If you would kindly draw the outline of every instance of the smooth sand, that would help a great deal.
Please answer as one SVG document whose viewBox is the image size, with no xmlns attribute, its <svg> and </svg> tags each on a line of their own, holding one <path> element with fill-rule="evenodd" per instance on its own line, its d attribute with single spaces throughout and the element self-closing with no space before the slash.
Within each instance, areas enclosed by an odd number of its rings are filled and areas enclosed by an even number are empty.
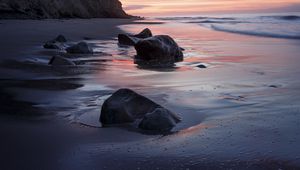
<svg viewBox="0 0 300 170">
<path fill-rule="evenodd" d="M 5 136 L 1 141 L 1 166 L 7 169 L 183 169 L 298 169 L 300 165 L 299 138 L 300 127 L 299 112 L 299 72 L 298 65 L 299 41 L 245 36 L 213 31 L 202 28 L 195 24 L 170 23 L 160 24 L 149 24 L 145 22 L 134 24 L 127 20 L 100 20 L 1 21 L 0 31 L 5 38 L 0 42 L 4 47 L 1 68 L 1 105 L 0 132 Z M 174 134 L 166 136 L 141 134 L 127 127 L 101 128 L 98 120 L 102 102 L 116 89 L 125 87 L 131 88 L 161 104 L 182 116 L 183 120 L 174 130 Z M 179 63 L 173 69 L 142 69 L 133 64 L 134 49 L 118 46 L 115 38 L 117 34 L 124 31 L 134 33 L 138 32 L 147 26 L 156 34 L 170 34 L 185 50 L 185 62 Z M 80 65 L 76 67 L 53 68 L 46 65 L 50 57 L 58 52 L 41 48 L 42 43 L 54 37 L 58 34 L 63 34 L 73 42 L 81 41 L 85 36 L 93 39 L 88 41 L 96 51 L 105 52 L 89 56 L 68 56 Z M 200 64 L 208 65 L 207 69 L 196 68 Z M 115 26 L 122 25 L 120 29 Z"/>
</svg>

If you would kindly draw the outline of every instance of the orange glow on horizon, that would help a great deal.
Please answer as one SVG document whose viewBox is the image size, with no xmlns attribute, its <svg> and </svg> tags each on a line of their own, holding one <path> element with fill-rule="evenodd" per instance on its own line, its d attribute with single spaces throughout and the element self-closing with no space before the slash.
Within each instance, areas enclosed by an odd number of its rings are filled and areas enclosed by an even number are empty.
<svg viewBox="0 0 300 170">
<path fill-rule="evenodd" d="M 288 7 L 296 4 L 300 6 L 300 0 L 239 0 L 183 0 L 185 1 L 179 0 L 150 0 L 142 2 L 139 0 L 121 0 L 126 11 L 131 14 L 136 15 L 146 16 L 169 15 L 195 14 L 208 13 L 236 12 L 255 11 L 259 11 L 277 9 L 283 7 Z"/>
</svg>

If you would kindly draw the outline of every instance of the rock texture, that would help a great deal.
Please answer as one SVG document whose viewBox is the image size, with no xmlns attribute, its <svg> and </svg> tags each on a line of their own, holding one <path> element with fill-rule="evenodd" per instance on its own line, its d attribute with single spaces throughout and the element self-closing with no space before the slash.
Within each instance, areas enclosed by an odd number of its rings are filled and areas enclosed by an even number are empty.
<svg viewBox="0 0 300 170">
<path fill-rule="evenodd" d="M 112 95 L 112 96 L 105 101 L 102 107 L 100 120 L 102 124 L 119 124 L 132 122 L 136 120 L 137 119 L 141 118 L 147 113 L 154 111 L 159 105 L 150 100 L 145 97 L 140 95 L 129 89 L 121 89 L 117 91 Z"/>
<path fill-rule="evenodd" d="M 139 128 L 146 130 L 161 131 L 171 130 L 180 120 L 179 116 L 178 116 L 170 111 L 149 99 L 129 89 L 121 89 L 116 92 L 104 102 L 101 112 L 100 121 L 104 126 L 107 125 L 119 124 L 130 123 L 140 120 Z"/>
<path fill-rule="evenodd" d="M 154 112 L 148 113 L 146 114 L 142 120 L 139 125 L 139 128 L 146 130 L 159 131 L 170 131 L 180 120 L 172 113 L 168 110 L 163 108 L 158 108 L 153 111 Z"/>
<path fill-rule="evenodd" d="M 0 0 L 0 19 L 32 19 L 63 18 L 128 18 L 132 17 L 124 12 L 121 2 L 118 0 Z"/>
<path fill-rule="evenodd" d="M 118 42 L 120 45 L 133 46 L 141 39 L 136 37 L 135 37 L 125 34 L 119 34 L 118 37 Z"/>
<path fill-rule="evenodd" d="M 143 39 L 146 38 L 152 37 L 153 35 L 150 29 L 148 28 L 146 28 L 140 32 L 140 33 L 132 36 Z"/>
<path fill-rule="evenodd" d="M 178 46 L 178 45 L 174 40 L 174 39 L 167 35 L 159 35 L 155 36 L 139 40 L 135 45 L 135 48 L 137 52 L 137 54 L 135 58 L 135 63 L 141 65 L 163 66 L 170 66 L 174 65 L 174 63 L 183 61 L 183 55 L 182 48 Z"/>
<path fill-rule="evenodd" d="M 207 66 L 203 64 L 201 64 L 196 67 L 201 68 L 203 69 L 208 67 Z"/>
<path fill-rule="evenodd" d="M 93 53 L 93 49 L 90 47 L 89 46 L 86 42 L 79 42 L 79 43 L 67 48 L 66 49 L 67 52 L 73 54 L 91 54 Z"/>
<path fill-rule="evenodd" d="M 134 46 L 138 54 L 135 57 L 135 64 L 144 67 L 173 67 L 174 63 L 183 61 L 183 53 L 184 49 L 178 46 L 178 45 L 173 38 L 167 35 L 159 35 L 153 36 L 151 30 L 146 27 L 143 31 L 138 34 L 134 35 L 126 34 L 118 34 L 118 41 L 120 45 Z"/>
<path fill-rule="evenodd" d="M 138 34 L 134 35 L 124 34 L 119 34 L 118 37 L 118 41 L 120 45 L 124 45 L 133 46 L 141 39 L 143 39 L 148 38 L 153 36 L 153 35 L 150 29 L 147 28 L 143 30 Z"/>
<path fill-rule="evenodd" d="M 60 35 L 58 36 L 54 39 L 46 42 L 43 46 L 44 48 L 49 49 L 62 49 L 66 46 L 65 45 L 64 43 L 68 41 L 67 40 L 63 35 Z"/>
<path fill-rule="evenodd" d="M 48 64 L 52 66 L 75 66 L 76 64 L 72 61 L 66 58 L 59 56 L 53 56 L 49 62 Z"/>
</svg>

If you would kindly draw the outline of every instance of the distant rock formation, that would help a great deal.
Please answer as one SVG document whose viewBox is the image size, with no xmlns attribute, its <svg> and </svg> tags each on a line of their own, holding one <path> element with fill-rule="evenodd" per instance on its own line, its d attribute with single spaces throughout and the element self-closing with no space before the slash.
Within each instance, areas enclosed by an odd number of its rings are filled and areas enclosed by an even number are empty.
<svg viewBox="0 0 300 170">
<path fill-rule="evenodd" d="M 52 19 L 69 18 L 131 18 L 132 16 L 128 15 L 122 8 L 122 3 L 118 0 L 0 0 L 0 19 L 47 19 L 54 18 Z"/>
</svg>

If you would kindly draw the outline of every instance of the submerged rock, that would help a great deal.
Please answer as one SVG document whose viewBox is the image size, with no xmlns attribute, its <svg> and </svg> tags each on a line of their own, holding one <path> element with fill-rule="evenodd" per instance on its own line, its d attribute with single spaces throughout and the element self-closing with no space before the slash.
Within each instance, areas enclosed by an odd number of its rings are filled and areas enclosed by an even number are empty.
<svg viewBox="0 0 300 170">
<path fill-rule="evenodd" d="M 168 110 L 164 108 L 158 108 L 153 111 L 154 112 L 148 113 L 146 114 L 142 120 L 139 125 L 139 128 L 146 130 L 163 131 L 168 131 L 172 129 L 176 124 L 180 122 L 180 119 Z"/>
<path fill-rule="evenodd" d="M 139 126 L 140 128 L 148 130 L 162 130 L 170 129 L 176 125 L 180 120 L 179 116 L 178 116 L 149 99 L 129 89 L 121 89 L 116 92 L 104 102 L 101 112 L 100 121 L 104 126 L 108 125 L 130 123 L 143 119 L 142 120 Z M 153 122 L 158 120 L 158 123 Z"/>
<path fill-rule="evenodd" d="M 119 34 L 118 36 L 118 40 L 119 44 L 124 45 L 133 46 L 141 39 L 152 37 L 153 35 L 150 29 L 147 28 L 145 29 L 138 34 L 134 35 L 124 34 Z"/>
<path fill-rule="evenodd" d="M 76 64 L 72 61 L 66 58 L 59 56 L 53 56 L 49 62 L 48 64 L 54 66 L 75 66 Z"/>
<path fill-rule="evenodd" d="M 93 53 L 93 49 L 90 47 L 89 46 L 86 42 L 81 42 L 77 44 L 67 48 L 66 50 L 68 53 L 83 54 L 91 54 Z"/>
<path fill-rule="evenodd" d="M 201 64 L 196 67 L 201 68 L 206 68 L 208 67 L 203 64 Z"/>
<path fill-rule="evenodd" d="M 278 85 L 269 85 L 269 87 L 274 88 L 280 88 L 282 86 Z"/>
<path fill-rule="evenodd" d="M 136 64 L 143 65 L 165 66 L 171 66 L 175 63 L 178 62 L 183 61 L 183 55 L 182 48 L 178 46 L 178 45 L 174 40 L 174 39 L 167 35 L 159 35 L 148 38 L 139 40 L 135 45 L 135 48 L 137 52 L 136 58 Z"/>
<path fill-rule="evenodd" d="M 54 39 L 46 42 L 43 46 L 44 48 L 49 49 L 64 49 L 62 48 L 66 45 L 63 43 L 67 42 L 66 38 L 62 35 L 60 35 L 58 36 Z"/>
</svg>

